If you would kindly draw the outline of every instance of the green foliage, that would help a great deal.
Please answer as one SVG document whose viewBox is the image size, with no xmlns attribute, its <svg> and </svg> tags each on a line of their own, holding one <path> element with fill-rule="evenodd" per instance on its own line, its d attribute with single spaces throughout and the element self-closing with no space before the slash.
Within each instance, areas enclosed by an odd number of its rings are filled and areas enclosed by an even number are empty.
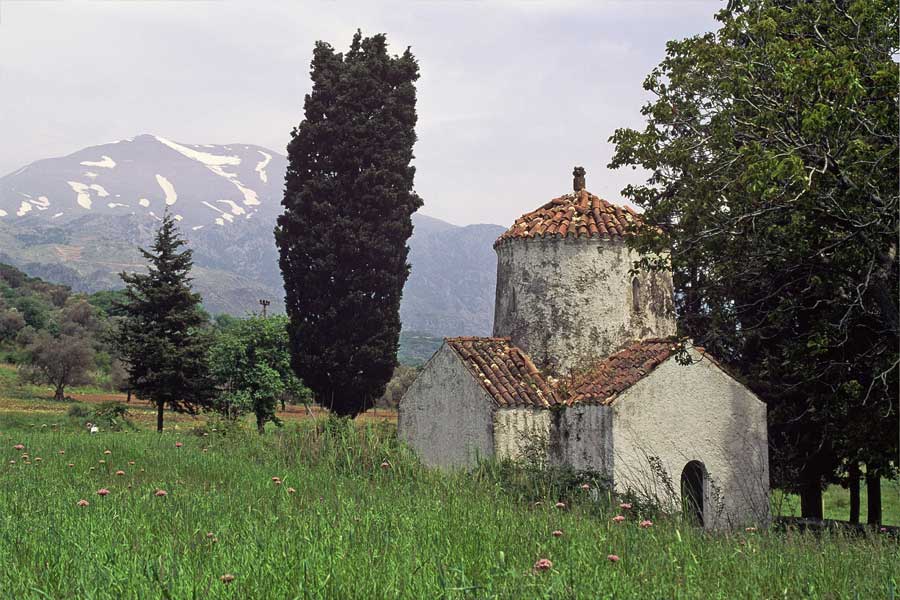
<svg viewBox="0 0 900 600">
<path fill-rule="evenodd" d="M 898 132 L 897 3 L 884 0 L 783 2 L 775 0 L 734 0 L 718 14 L 719 31 L 669 43 L 665 60 L 646 78 L 644 87 L 655 98 L 642 108 L 648 124 L 642 131 L 619 129 L 611 138 L 617 147 L 610 167 L 639 166 L 651 172 L 646 185 L 627 187 L 623 194 L 645 209 L 645 226 L 629 243 L 646 254 L 640 268 L 673 268 L 680 330 L 742 375 L 769 406 L 773 483 L 804 493 L 812 510 L 823 484 L 837 477 L 848 461 L 863 461 L 889 477 L 894 471 L 898 449 L 898 283 Z"/>
<path fill-rule="evenodd" d="M 122 431 L 126 429 L 134 429 L 134 425 L 129 421 L 128 416 L 129 409 L 126 405 L 116 401 L 108 401 L 102 403 L 93 410 L 93 423 L 104 430 L 111 431 Z"/>
<path fill-rule="evenodd" d="M 55 389 L 55 400 L 62 402 L 65 398 L 65 388 L 68 386 L 87 383 L 91 381 L 89 373 L 94 366 L 95 354 L 83 332 L 76 330 L 69 333 L 55 336 L 46 331 L 39 332 L 27 349 L 29 360 L 28 366 L 22 369 L 22 373 L 27 381 L 51 384 Z"/>
<path fill-rule="evenodd" d="M 389 55 L 384 34 L 364 39 L 359 31 L 345 56 L 323 42 L 316 42 L 311 66 L 312 90 L 304 99 L 305 118 L 292 133 L 282 214 L 275 232 L 284 281 L 295 372 L 313 390 L 317 402 L 338 414 L 354 416 L 366 410 L 381 396 L 394 368 L 400 330 L 399 307 L 403 286 L 409 273 L 407 241 L 412 232 L 411 214 L 423 203 L 413 191 L 412 147 L 415 141 L 417 62 L 408 49 L 399 57 Z"/>
<path fill-rule="evenodd" d="M 307 391 L 296 378 L 291 367 L 290 344 L 287 329 L 287 317 L 276 316 L 268 318 L 254 317 L 234 321 L 223 330 L 218 332 L 209 354 L 209 362 L 212 375 L 221 393 L 216 402 L 218 412 L 233 420 L 247 412 L 252 412 L 256 415 L 258 431 L 262 434 L 265 423 L 272 422 L 279 426 L 281 422 L 275 414 L 278 402 L 288 395 L 295 401 L 306 399 Z"/>
<path fill-rule="evenodd" d="M 189 274 L 192 266 L 192 250 L 179 250 L 186 243 L 179 237 L 173 216 L 167 212 L 157 232 L 152 252 L 140 250 L 149 263 L 148 273 L 122 273 L 127 303 L 119 305 L 126 315 L 119 327 L 118 346 L 129 373 L 130 386 L 138 398 L 150 400 L 157 408 L 157 429 L 162 432 L 164 408 L 194 414 L 199 408 L 209 406 L 215 392 L 206 361 L 209 343 L 204 327 L 209 319 L 199 310 L 200 296 L 191 291 Z"/>
<path fill-rule="evenodd" d="M 109 317 L 122 317 L 127 316 L 127 312 L 124 310 L 123 305 L 128 303 L 128 299 L 124 290 L 105 290 L 90 294 L 88 297 L 88 302 Z"/>
</svg>

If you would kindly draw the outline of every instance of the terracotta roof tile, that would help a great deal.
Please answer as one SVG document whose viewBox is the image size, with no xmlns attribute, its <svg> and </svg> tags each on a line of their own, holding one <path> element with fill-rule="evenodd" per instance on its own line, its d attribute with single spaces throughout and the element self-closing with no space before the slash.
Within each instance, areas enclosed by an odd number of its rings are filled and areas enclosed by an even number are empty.
<svg viewBox="0 0 900 600">
<path fill-rule="evenodd" d="M 459 355 L 468 369 L 488 392 L 500 407 L 523 407 L 546 408 L 560 403 L 556 394 L 550 387 L 527 355 L 517 347 L 512 345 L 509 338 L 477 337 L 446 338 L 446 343 Z"/>
<path fill-rule="evenodd" d="M 578 191 L 554 199 L 537 209 L 519 217 L 509 229 L 496 240 L 495 245 L 510 239 L 557 236 L 558 237 L 593 237 L 620 238 L 628 234 L 628 230 L 631 225 L 640 222 L 640 215 L 629 207 L 616 206 L 582 189 Z"/>
<path fill-rule="evenodd" d="M 567 404 L 579 403 L 609 405 L 625 390 L 636 383 L 674 354 L 678 343 L 676 339 L 656 339 L 631 342 L 614 354 L 601 360 L 586 372 L 574 377 L 567 400 Z"/>
</svg>

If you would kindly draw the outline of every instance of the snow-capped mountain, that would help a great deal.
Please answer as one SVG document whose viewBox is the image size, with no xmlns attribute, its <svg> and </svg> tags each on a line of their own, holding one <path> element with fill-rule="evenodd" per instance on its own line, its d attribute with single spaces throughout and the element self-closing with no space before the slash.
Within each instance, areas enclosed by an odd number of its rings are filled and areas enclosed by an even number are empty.
<svg viewBox="0 0 900 600">
<path fill-rule="evenodd" d="M 194 252 L 194 285 L 209 312 L 242 315 L 258 309 L 258 299 L 270 299 L 272 311 L 283 310 L 283 291 L 273 230 L 280 212 L 287 157 L 266 148 L 249 144 L 211 145 L 188 144 L 153 135 L 140 135 L 132 139 L 86 148 L 64 157 L 36 161 L 0 179 L 0 259 L 32 275 L 88 292 L 122 287 L 119 272 L 145 269 L 145 262 L 138 249 L 150 247 L 158 220 L 166 208 L 180 220 L 180 230 Z M 412 269 L 404 291 L 400 314 L 404 329 L 438 335 L 489 335 L 492 325 L 496 264 L 492 243 L 505 229 L 495 225 L 458 226 L 416 213 L 409 257 Z"/>
<path fill-rule="evenodd" d="M 182 224 L 182 229 L 198 230 L 205 227 L 225 227 L 236 222 L 261 217 L 271 222 L 279 212 L 286 161 L 284 156 L 260 146 L 237 144 L 223 146 L 184 144 L 158 136 L 144 134 L 130 139 L 86 148 L 64 157 L 39 160 L 0 179 L 0 219 L 7 220 L 36 215 L 66 222 L 90 214 L 119 215 L 145 215 L 158 218 L 167 208 Z"/>
</svg>

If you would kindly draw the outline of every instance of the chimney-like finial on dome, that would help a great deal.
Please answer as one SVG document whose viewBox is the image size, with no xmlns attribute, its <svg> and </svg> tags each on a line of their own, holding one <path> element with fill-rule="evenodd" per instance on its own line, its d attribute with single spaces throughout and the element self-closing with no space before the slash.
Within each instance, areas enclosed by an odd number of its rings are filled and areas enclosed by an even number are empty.
<svg viewBox="0 0 900 600">
<path fill-rule="evenodd" d="M 585 189 L 586 185 L 585 180 L 586 170 L 582 167 L 578 166 L 574 168 L 573 173 L 574 178 L 573 185 L 574 191 L 578 192 Z"/>
</svg>

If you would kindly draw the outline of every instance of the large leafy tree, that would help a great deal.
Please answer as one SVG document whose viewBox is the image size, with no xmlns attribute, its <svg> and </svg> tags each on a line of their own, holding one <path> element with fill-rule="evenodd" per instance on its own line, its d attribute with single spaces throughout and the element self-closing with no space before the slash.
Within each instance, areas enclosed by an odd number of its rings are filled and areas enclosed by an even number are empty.
<svg viewBox="0 0 900 600">
<path fill-rule="evenodd" d="M 262 435 L 266 422 L 272 422 L 279 426 L 281 422 L 276 413 L 278 402 L 288 395 L 294 400 L 304 400 L 308 391 L 295 376 L 291 367 L 290 348 L 286 317 L 252 317 L 234 322 L 219 330 L 210 351 L 210 368 L 222 394 L 217 400 L 218 411 L 233 419 L 248 411 L 255 414 L 258 432 Z"/>
<path fill-rule="evenodd" d="M 338 414 L 354 416 L 370 407 L 382 394 L 395 366 L 400 328 L 399 307 L 403 286 L 409 273 L 407 241 L 412 232 L 411 214 L 423 203 L 413 190 L 414 169 L 411 164 L 415 140 L 417 61 L 408 49 L 400 56 L 389 56 L 384 34 L 365 38 L 357 31 L 347 54 L 337 53 L 328 43 L 316 42 L 311 66 L 312 90 L 305 98 L 305 119 L 293 130 L 288 155 L 284 209 L 275 232 L 285 286 L 295 373 L 313 390 L 317 402 Z"/>
<path fill-rule="evenodd" d="M 191 290 L 192 251 L 184 248 L 185 241 L 179 237 L 174 217 L 167 212 L 156 234 L 152 251 L 140 250 L 148 263 L 148 273 L 120 273 L 126 285 L 125 292 L 126 301 L 119 308 L 125 316 L 120 326 L 118 344 L 129 374 L 130 388 L 138 398 L 148 400 L 157 407 L 157 430 L 162 432 L 165 407 L 180 412 L 196 413 L 198 409 L 209 406 L 215 392 L 206 361 L 209 343 L 205 330 L 207 318 L 200 308 L 200 296 Z"/>
<path fill-rule="evenodd" d="M 651 174 L 645 185 L 627 187 L 624 194 L 645 209 L 645 226 L 631 244 L 663 259 L 644 258 L 643 268 L 665 268 L 670 260 L 676 284 L 681 332 L 709 348 L 746 377 L 748 382 L 768 403 L 775 484 L 800 492 L 804 516 L 821 517 L 821 488 L 850 466 L 865 462 L 874 487 L 880 475 L 893 476 L 898 445 L 898 141 L 898 69 L 891 56 L 897 52 L 897 3 L 886 0 L 733 0 L 716 16 L 722 27 L 716 32 L 668 43 L 666 59 L 646 78 L 644 86 L 654 97 L 642 110 L 648 122 L 644 130 L 620 129 L 611 138 L 617 147 L 610 167 L 641 166 Z"/>
</svg>

